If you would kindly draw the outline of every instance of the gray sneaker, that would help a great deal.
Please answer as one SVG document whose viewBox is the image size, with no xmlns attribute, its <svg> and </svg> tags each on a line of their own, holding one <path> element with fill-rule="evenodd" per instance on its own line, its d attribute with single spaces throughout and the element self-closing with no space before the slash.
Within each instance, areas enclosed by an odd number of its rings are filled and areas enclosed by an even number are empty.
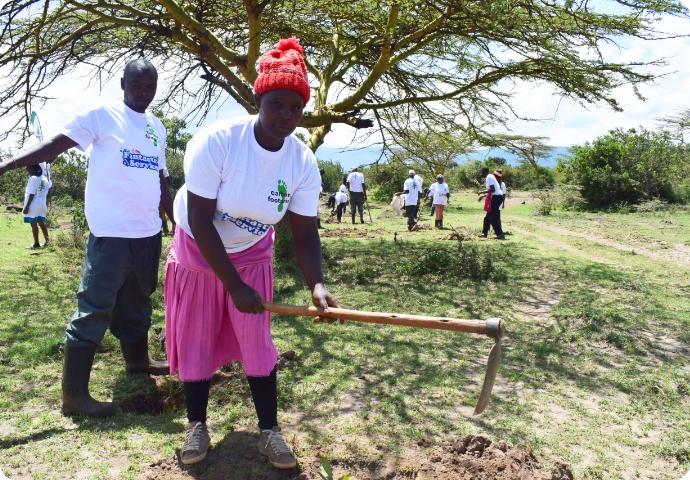
<svg viewBox="0 0 690 480">
<path fill-rule="evenodd" d="M 205 422 L 193 421 L 188 424 L 185 439 L 180 454 L 181 462 L 187 465 L 197 463 L 205 459 L 210 443 L 210 437 Z"/>
<path fill-rule="evenodd" d="M 290 469 L 296 467 L 297 461 L 294 453 L 286 443 L 282 435 L 280 428 L 276 426 L 271 430 L 262 430 L 259 439 L 258 448 L 260 453 L 268 457 L 269 461 L 275 468 L 282 469 Z"/>
</svg>

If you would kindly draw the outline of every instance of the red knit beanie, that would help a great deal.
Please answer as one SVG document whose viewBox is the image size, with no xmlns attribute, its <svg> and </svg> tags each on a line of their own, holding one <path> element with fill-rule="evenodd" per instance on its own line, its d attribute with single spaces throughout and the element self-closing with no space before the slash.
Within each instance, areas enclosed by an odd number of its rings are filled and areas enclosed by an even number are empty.
<svg viewBox="0 0 690 480">
<path fill-rule="evenodd" d="M 304 53 L 298 39 L 294 37 L 280 40 L 276 48 L 265 53 L 259 58 L 258 65 L 259 74 L 254 84 L 254 93 L 259 94 L 278 89 L 289 89 L 297 92 L 302 96 L 306 105 L 310 97 L 310 89 L 307 77 L 307 71 L 304 61 Z"/>
</svg>

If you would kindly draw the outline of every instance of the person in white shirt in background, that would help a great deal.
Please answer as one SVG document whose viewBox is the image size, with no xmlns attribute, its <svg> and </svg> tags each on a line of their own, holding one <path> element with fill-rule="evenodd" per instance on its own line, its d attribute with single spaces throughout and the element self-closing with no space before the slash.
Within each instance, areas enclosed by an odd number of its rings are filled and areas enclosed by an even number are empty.
<svg viewBox="0 0 690 480">
<path fill-rule="evenodd" d="M 343 212 L 346 207 L 348 201 L 347 190 L 345 185 L 341 185 L 338 192 L 336 192 L 335 197 L 336 212 L 337 222 L 341 223 L 342 216 Z"/>
<path fill-rule="evenodd" d="M 486 214 L 483 222 L 482 237 L 487 237 L 490 227 L 493 227 L 495 233 L 498 239 L 504 240 L 505 236 L 502 230 L 500 215 L 500 206 L 503 202 L 503 196 L 500 184 L 495 174 L 489 173 L 489 168 L 483 167 L 481 171 L 482 178 L 485 178 L 485 189 L 479 192 L 479 196 L 486 194 L 485 208 Z"/>
<path fill-rule="evenodd" d="M 450 195 L 449 187 L 444 181 L 444 175 L 437 175 L 437 181 L 430 186 L 429 191 L 430 196 L 432 196 L 432 207 L 435 212 L 435 227 L 443 230 L 444 207 L 448 202 Z"/>
<path fill-rule="evenodd" d="M 500 208 L 502 211 L 505 207 L 505 201 L 507 197 L 507 188 L 505 183 L 503 180 L 502 169 L 498 169 L 496 170 L 497 174 L 496 178 L 500 183 L 501 190 L 503 197 L 503 201 L 501 204 Z"/>
<path fill-rule="evenodd" d="M 38 228 L 40 227 L 44 237 L 44 247 L 48 245 L 49 241 L 48 229 L 46 224 L 47 216 L 47 197 L 51 184 L 44 175 L 41 166 L 37 165 L 30 165 L 25 168 L 30 174 L 25 191 L 24 202 L 24 207 L 22 211 L 24 223 L 30 223 L 33 237 L 33 245 L 27 248 L 35 249 L 40 248 Z"/>
<path fill-rule="evenodd" d="M 364 224 L 363 211 L 366 198 L 366 186 L 363 174 L 358 171 L 358 168 L 354 168 L 352 172 L 347 176 L 346 184 L 350 193 L 350 200 L 352 224 L 355 224 L 355 219 L 356 211 L 359 211 L 360 223 Z"/>
<path fill-rule="evenodd" d="M 415 178 L 415 170 L 409 170 L 408 177 L 405 181 L 403 187 L 403 191 L 395 194 L 398 196 L 404 194 L 406 195 L 405 200 L 405 208 L 407 219 L 407 226 L 409 232 L 417 228 L 417 216 L 419 205 L 419 197 L 420 193 L 419 182 Z"/>
<path fill-rule="evenodd" d="M 85 151 L 90 148 L 85 196 L 85 214 L 90 232 L 86 248 L 83 275 L 77 294 L 77 308 L 66 328 L 62 385 L 62 414 L 67 415 L 83 415 L 93 417 L 107 417 L 117 413 L 114 402 L 98 402 L 89 394 L 90 375 L 96 350 L 108 329 L 119 339 L 127 373 L 168 374 L 168 363 L 151 360 L 148 353 L 148 334 L 151 324 L 152 303 L 150 298 L 158 283 L 158 267 L 161 248 L 161 222 L 158 209 L 161 204 L 171 219 L 173 214 L 171 197 L 164 176 L 166 131 L 160 120 L 146 111 L 156 94 L 158 75 L 155 67 L 143 58 L 126 63 L 121 81 L 124 99 L 104 103 L 80 114 L 65 126 L 61 133 L 12 159 L 0 164 L 0 175 L 14 168 L 50 162 L 73 146 Z"/>
</svg>

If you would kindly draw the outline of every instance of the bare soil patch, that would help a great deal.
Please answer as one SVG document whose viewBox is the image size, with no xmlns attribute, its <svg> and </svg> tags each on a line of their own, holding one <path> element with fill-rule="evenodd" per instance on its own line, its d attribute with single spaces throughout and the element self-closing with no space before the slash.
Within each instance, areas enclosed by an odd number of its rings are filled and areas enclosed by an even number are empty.
<svg viewBox="0 0 690 480">
<path fill-rule="evenodd" d="M 422 440 L 417 447 L 407 450 L 404 455 L 376 462 L 363 462 L 351 461 L 334 464 L 334 479 L 349 472 L 355 479 L 416 479 L 420 480 L 443 479 L 466 480 L 573 480 L 571 467 L 558 461 L 550 468 L 543 466 L 532 452 L 524 446 L 514 446 L 503 440 L 495 442 L 481 436 L 468 435 L 463 437 L 452 438 L 441 444 L 432 446 Z M 319 479 L 319 461 L 316 457 L 301 458 L 299 467 L 292 471 L 275 471 L 256 450 L 256 436 L 245 432 L 233 432 L 212 449 L 204 462 L 195 466 L 183 466 L 176 458 L 163 460 L 151 464 L 138 479 L 145 480 L 177 480 L 193 478 L 202 480 L 239 479 L 298 479 L 302 480 Z"/>
</svg>

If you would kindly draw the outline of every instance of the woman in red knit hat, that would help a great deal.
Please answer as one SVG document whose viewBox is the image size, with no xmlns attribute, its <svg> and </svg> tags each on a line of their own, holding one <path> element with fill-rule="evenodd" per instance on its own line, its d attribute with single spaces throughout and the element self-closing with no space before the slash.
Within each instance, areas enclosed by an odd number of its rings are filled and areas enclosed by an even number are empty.
<svg viewBox="0 0 690 480">
<path fill-rule="evenodd" d="M 258 115 L 235 120 L 217 122 L 197 133 L 187 146 L 184 162 L 185 184 L 175 197 L 174 214 L 178 226 L 166 268 L 165 293 L 167 345 L 171 373 L 178 373 L 184 384 L 189 424 L 180 456 L 183 463 L 192 464 L 204 460 L 210 441 L 206 421 L 210 379 L 219 368 L 233 361 L 241 362 L 250 386 L 260 428 L 259 449 L 276 468 L 295 468 L 296 457 L 285 442 L 277 422 L 276 350 L 270 331 L 271 319 L 262 302 L 272 300 L 273 280 L 272 261 L 275 224 L 287 213 L 297 260 L 317 307 L 336 306 L 336 302 L 325 287 L 321 263 L 321 250 L 316 221 L 317 206 L 321 182 L 316 160 L 311 150 L 292 135 L 301 120 L 310 92 L 302 48 L 297 39 L 282 39 L 275 48 L 260 57 L 254 89 Z"/>
</svg>

